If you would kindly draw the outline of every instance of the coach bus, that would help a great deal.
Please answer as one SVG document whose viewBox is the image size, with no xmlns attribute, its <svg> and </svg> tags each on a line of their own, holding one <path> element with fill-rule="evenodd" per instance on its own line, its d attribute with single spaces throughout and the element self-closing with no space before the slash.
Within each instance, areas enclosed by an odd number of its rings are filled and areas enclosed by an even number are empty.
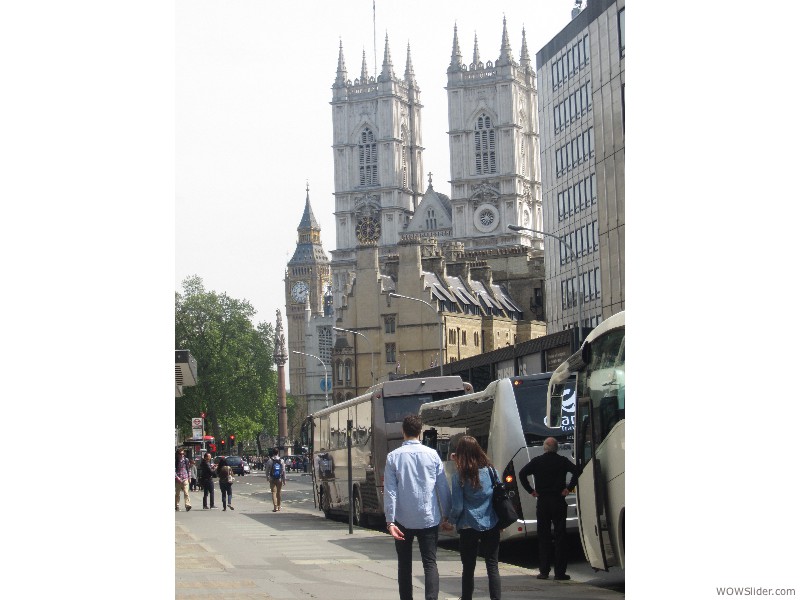
<svg viewBox="0 0 800 600">
<path fill-rule="evenodd" d="M 516 508 L 519 520 L 501 532 L 501 540 L 536 536 L 536 498 L 525 492 L 516 475 L 529 461 L 543 453 L 543 441 L 551 436 L 559 441 L 559 454 L 571 457 L 574 421 L 568 414 L 568 406 L 565 402 L 565 420 L 559 432 L 548 427 L 546 408 L 547 388 L 551 373 L 539 374 L 499 379 L 491 383 L 482 391 L 455 398 L 422 404 L 419 413 L 423 422 L 423 442 L 437 449 L 444 462 L 449 482 L 455 470 L 455 462 L 450 458 L 460 436 L 469 435 L 475 437 L 505 482 Z M 567 496 L 568 508 L 567 529 L 577 531 L 577 518 L 574 493 Z M 570 390 L 565 389 L 565 395 L 570 396 Z"/>
<path fill-rule="evenodd" d="M 566 382 L 571 382 L 577 373 L 577 400 L 575 449 L 574 458 L 581 471 L 577 487 L 577 503 L 580 535 L 586 559 L 594 569 L 607 571 L 612 565 L 624 569 L 625 531 L 625 324 L 623 311 L 604 321 L 589 334 L 579 350 L 554 371 L 548 390 L 548 424 L 559 428 L 568 406 L 562 402 Z"/>
<path fill-rule="evenodd" d="M 406 416 L 417 413 L 421 404 L 473 392 L 472 385 L 464 382 L 459 375 L 391 380 L 374 385 L 364 394 L 319 411 L 306 417 L 301 429 L 301 442 L 309 446 L 313 457 L 312 481 L 319 501 L 319 506 L 327 518 L 348 515 L 351 492 L 353 500 L 353 524 L 360 525 L 384 522 L 383 499 L 383 479 L 387 454 L 403 444 L 402 421 Z M 352 490 L 348 487 L 347 421 L 352 419 L 351 432 Z"/>
</svg>

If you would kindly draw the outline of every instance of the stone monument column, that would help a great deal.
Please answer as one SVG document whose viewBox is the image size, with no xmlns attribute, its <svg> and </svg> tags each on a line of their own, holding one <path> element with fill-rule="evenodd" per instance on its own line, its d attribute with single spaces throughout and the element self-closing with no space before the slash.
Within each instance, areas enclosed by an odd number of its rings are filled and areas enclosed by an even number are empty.
<svg viewBox="0 0 800 600">
<path fill-rule="evenodd" d="M 288 428 L 288 423 L 286 397 L 285 372 L 285 365 L 288 359 L 288 354 L 286 348 L 286 342 L 283 330 L 281 312 L 278 308 L 276 311 L 276 317 L 277 321 L 275 331 L 274 353 L 273 357 L 274 361 L 277 366 L 277 391 L 278 413 L 278 447 L 280 456 L 285 456 L 286 439 Z"/>
</svg>

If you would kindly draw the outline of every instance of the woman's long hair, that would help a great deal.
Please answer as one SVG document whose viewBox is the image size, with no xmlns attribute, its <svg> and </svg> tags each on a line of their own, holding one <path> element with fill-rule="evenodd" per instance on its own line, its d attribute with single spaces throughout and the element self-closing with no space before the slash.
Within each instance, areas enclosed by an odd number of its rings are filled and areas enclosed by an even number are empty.
<svg viewBox="0 0 800 600">
<path fill-rule="evenodd" d="M 466 481 L 469 481 L 474 489 L 480 488 L 479 473 L 480 468 L 492 466 L 487 456 L 473 436 L 464 435 L 457 443 L 455 451 L 455 461 L 460 481 L 463 486 Z"/>
</svg>

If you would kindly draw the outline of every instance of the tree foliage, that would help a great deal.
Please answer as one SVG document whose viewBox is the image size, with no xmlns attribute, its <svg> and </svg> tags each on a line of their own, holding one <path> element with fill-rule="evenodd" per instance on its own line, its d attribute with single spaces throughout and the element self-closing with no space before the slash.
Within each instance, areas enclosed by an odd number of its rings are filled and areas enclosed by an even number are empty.
<svg viewBox="0 0 800 600">
<path fill-rule="evenodd" d="M 262 322 L 254 326 L 251 320 L 256 312 L 249 302 L 206 290 L 200 277 L 191 275 L 182 282 L 182 292 L 175 295 L 175 349 L 188 349 L 197 362 L 198 385 L 184 388 L 184 396 L 176 399 L 175 422 L 182 435 L 191 436 L 191 419 L 206 412 L 206 434 L 218 438 L 234 434 L 238 441 L 255 439 L 261 431 L 277 430 L 277 403 L 276 396 L 277 374 L 273 369 L 274 325 Z"/>
</svg>

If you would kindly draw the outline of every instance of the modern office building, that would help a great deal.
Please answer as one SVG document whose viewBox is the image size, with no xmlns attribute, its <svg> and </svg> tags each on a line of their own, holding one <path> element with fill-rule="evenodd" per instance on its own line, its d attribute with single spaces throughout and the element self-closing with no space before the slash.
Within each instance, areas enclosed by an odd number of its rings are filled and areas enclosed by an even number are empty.
<svg viewBox="0 0 800 600">
<path fill-rule="evenodd" d="M 545 237 L 545 290 L 548 333 L 576 326 L 582 312 L 584 334 L 602 320 L 623 309 L 625 296 L 624 223 L 625 180 L 624 176 L 625 0 L 589 0 L 584 9 L 575 11 L 573 20 L 536 54 L 541 148 L 543 231 L 559 238 Z"/>
</svg>

